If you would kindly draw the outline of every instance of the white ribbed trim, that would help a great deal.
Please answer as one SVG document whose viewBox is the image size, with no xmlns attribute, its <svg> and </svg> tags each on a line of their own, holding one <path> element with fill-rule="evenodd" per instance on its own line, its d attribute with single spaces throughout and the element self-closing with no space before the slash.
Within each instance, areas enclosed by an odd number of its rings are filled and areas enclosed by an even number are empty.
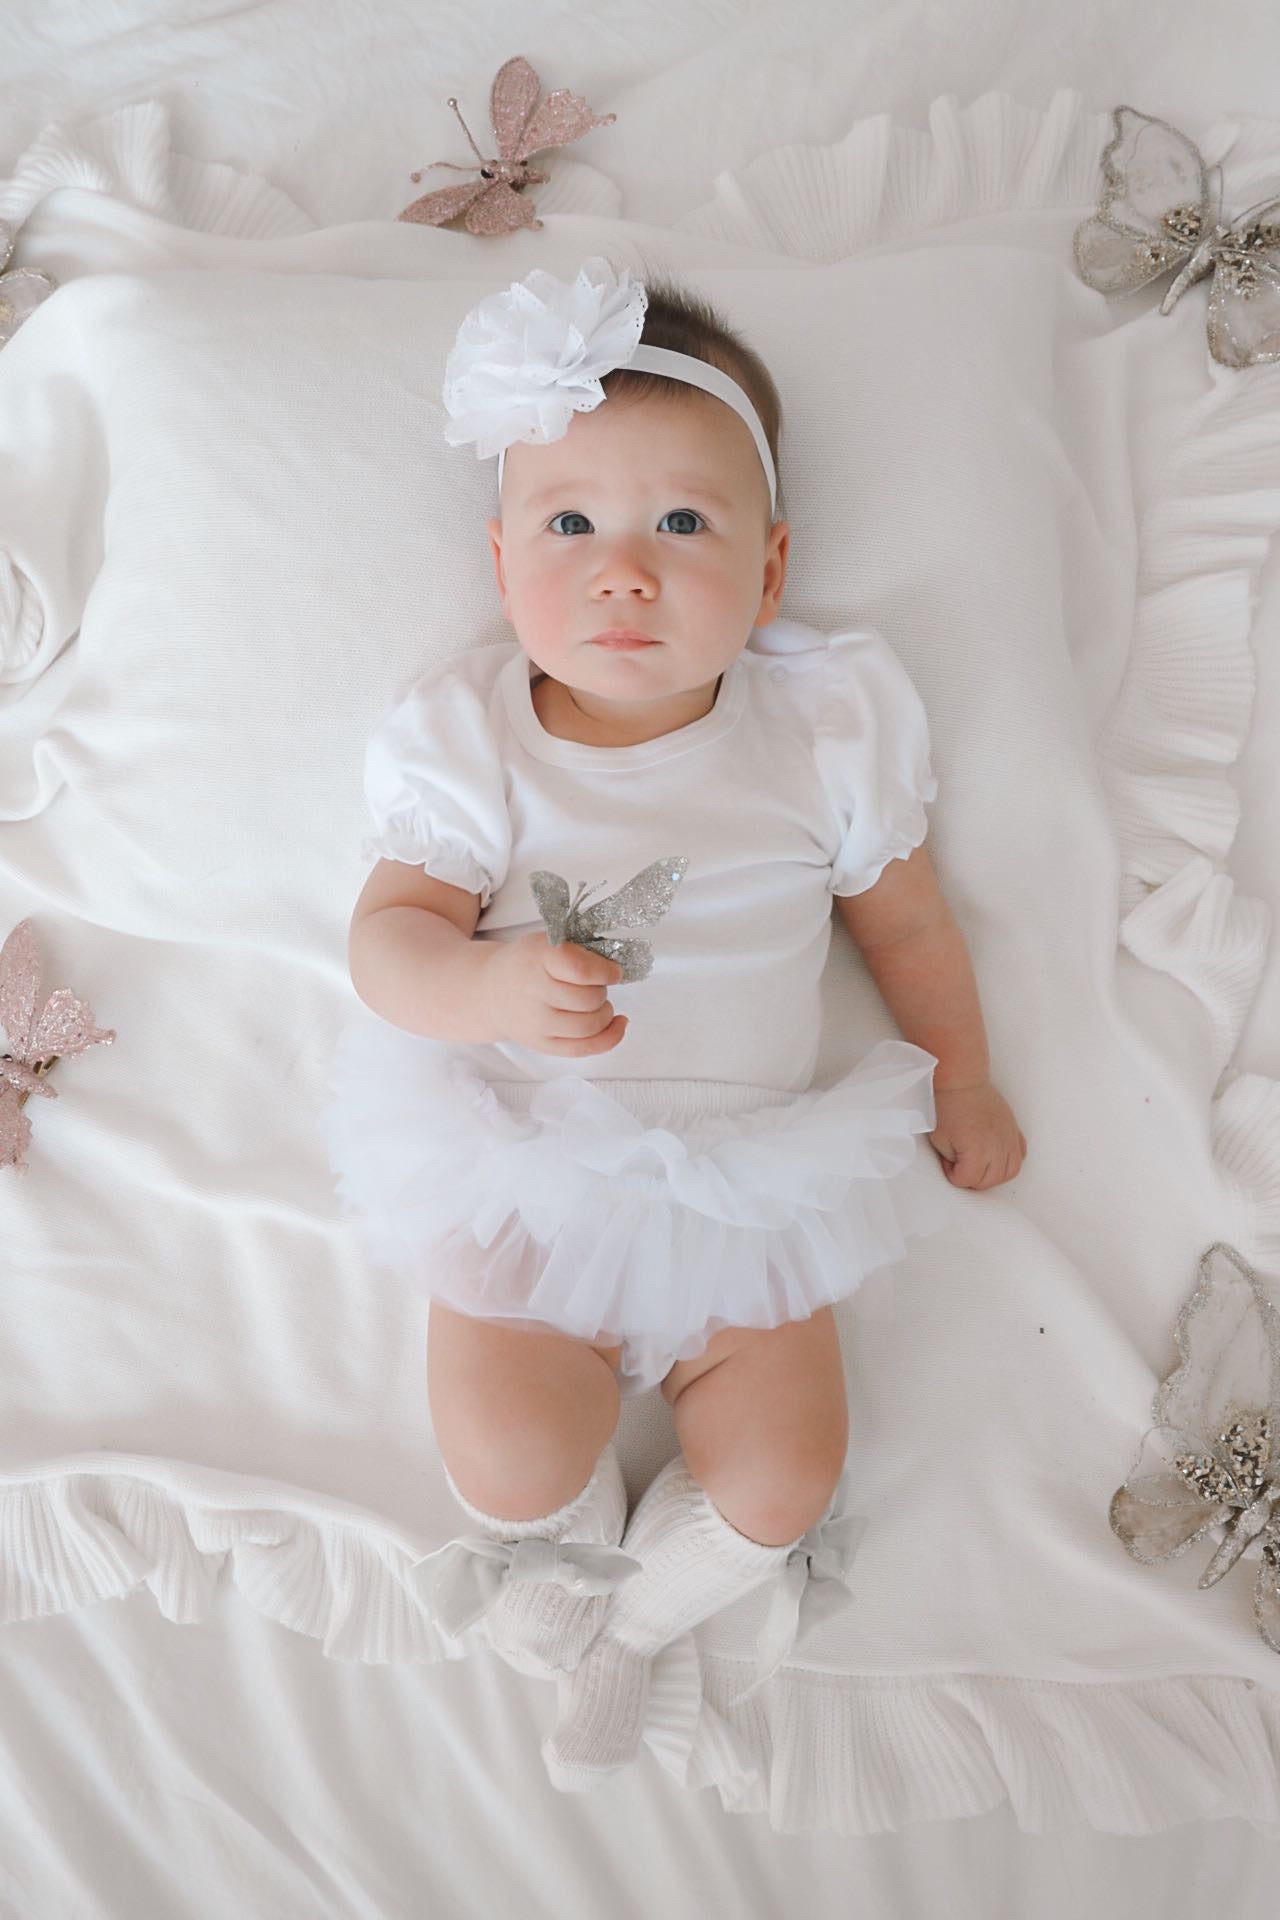
<svg viewBox="0 0 1280 1920">
<path fill-rule="evenodd" d="M 778 1831 L 878 1832 L 921 1820 L 980 1815 L 1008 1801 L 1022 1830 L 1049 1831 L 1080 1824 L 1125 1834 L 1155 1833 L 1195 1819 L 1239 1817 L 1280 1830 L 1280 1693 L 1220 1674 L 1077 1685 L 992 1675 L 860 1678 L 788 1667 L 742 1706 L 729 1707 L 750 1674 L 742 1663 L 702 1654 L 687 1634 L 654 1659 L 646 1740 L 661 1763 L 691 1790 L 713 1784 L 727 1809 L 765 1812 Z M 1182 981 L 1205 1005 L 1217 1062 L 1225 1069 L 1256 990 L 1269 936 L 1266 911 L 1216 870 L 1235 838 L 1239 805 L 1224 769 L 1238 756 L 1252 716 L 1251 603 L 1267 540 L 1280 520 L 1280 368 L 1213 370 L 1214 391 L 1190 414 L 1142 527 L 1137 615 L 1128 670 L 1098 743 L 1099 768 L 1115 809 L 1122 870 L 1120 941 L 1134 956 Z M 318 1639 L 330 1657 L 372 1662 L 458 1657 L 423 1610 L 410 1569 L 436 1543 L 412 1541 L 377 1516 L 295 1488 L 173 1462 L 99 1453 L 0 1476 L 0 1622 L 73 1609 L 147 1586 L 169 1620 L 200 1619 L 224 1562 L 243 1597 L 268 1618 Z M 783 148 L 718 181 L 715 200 L 682 220 L 680 229 L 822 262 L 899 240 L 932 225 L 1006 208 L 1093 206 L 1111 114 L 1081 112 L 1081 95 L 1062 89 L 1043 114 L 991 93 L 962 110 L 950 95 L 931 103 L 928 135 L 872 117 L 831 148 Z M 177 162 L 161 181 L 154 107 L 124 109 L 89 128 L 44 135 L 0 197 L 0 218 L 24 218 L 34 185 L 91 184 L 210 231 L 303 232 L 313 224 L 275 190 L 250 182 L 240 200 L 229 170 Z M 1261 1266 L 1280 1265 L 1280 1085 L 1261 1075 L 1224 1073 L 1210 1113 L 1214 1149 L 1241 1216 L 1233 1241 Z M 1260 121 L 1233 150 L 1265 166 L 1276 145 Z M 1210 162 L 1218 156 L 1217 134 L 1200 144 Z"/>
<path fill-rule="evenodd" d="M 786 1669 L 762 1694 L 730 1707 L 750 1673 L 745 1663 L 700 1654 L 687 1633 L 654 1660 L 646 1740 L 662 1765 L 691 1790 L 714 1785 L 728 1811 L 766 1812 L 776 1831 L 879 1832 L 919 1821 L 981 1814 L 1008 1801 L 1023 1831 L 1053 1831 L 1083 1823 L 1111 1833 L 1149 1834 L 1195 1819 L 1237 1817 L 1280 1828 L 1280 1698 L 1245 1680 L 1210 1675 L 1080 1686 L 981 1674 L 869 1679 Z M 430 1548 L 368 1511 L 280 1483 L 145 1456 L 80 1455 L 0 1476 L 0 1624 L 76 1609 L 148 1588 L 165 1619 L 184 1625 L 205 1619 L 224 1566 L 241 1597 L 264 1617 L 318 1640 L 330 1658 L 375 1664 L 460 1658 L 470 1643 L 448 1643 L 427 1615 L 413 1569 Z"/>
<path fill-rule="evenodd" d="M 1252 720 L 1256 681 L 1251 629 L 1258 579 L 1270 539 L 1280 522 L 1280 367 L 1258 367 L 1242 373 L 1210 365 L 1213 390 L 1190 412 L 1162 468 L 1156 495 L 1142 518 L 1133 640 L 1124 679 L 1096 743 L 1099 772 L 1113 809 L 1121 860 L 1119 943 L 1137 959 L 1181 982 L 1204 1006 L 1217 1085 L 1209 1117 L 1214 1150 L 1238 1209 L 1232 1242 L 1264 1271 L 1280 1265 L 1280 1085 L 1259 1075 L 1238 1075 L 1229 1066 L 1266 964 L 1272 924 L 1267 903 L 1239 894 L 1229 873 L 1222 870 L 1237 832 L 1240 801 L 1226 769 L 1239 757 Z"/>
<path fill-rule="evenodd" d="M 147 1455 L 82 1454 L 0 1475 L 0 1624 L 76 1609 L 148 1587 L 165 1619 L 185 1625 L 205 1618 L 224 1561 L 244 1600 L 267 1618 L 319 1640 L 331 1658 L 374 1664 L 460 1657 L 470 1646 L 446 1641 L 418 1598 L 413 1567 L 436 1543 L 414 1539 L 368 1511 L 305 1489 Z"/>
<path fill-rule="evenodd" d="M 887 112 L 856 122 L 842 140 L 829 146 L 786 146 L 774 149 L 735 172 L 719 175 L 713 199 L 676 222 L 675 229 L 816 262 L 828 262 L 908 238 L 927 228 L 989 212 L 1097 204 L 1100 155 L 1114 128 L 1111 113 L 1085 111 L 1081 93 L 1065 87 L 1054 94 L 1046 110 L 1022 106 L 1004 93 L 988 92 L 963 109 L 950 93 L 929 103 L 929 132 L 896 126 Z"/>
<path fill-rule="evenodd" d="M 273 239 L 314 231 L 316 224 L 288 196 L 262 179 L 221 163 L 195 161 L 172 152 L 169 108 L 155 101 L 131 105 L 80 124 L 48 126 L 18 160 L 12 177 L 0 182 L 0 220 L 18 228 L 40 200 L 60 187 L 75 187 L 100 192 L 184 227 L 204 232 L 255 239 Z"/>
<path fill-rule="evenodd" d="M 14 563 L 11 555 L 0 549 L 0 682 L 27 679 L 44 634 L 44 612 L 40 597 L 32 588 L 27 576 Z"/>
<path fill-rule="evenodd" d="M 692 1792 L 714 1785 L 726 1811 L 765 1814 L 778 1832 L 830 1831 L 861 1834 L 895 1831 L 922 1821 L 972 1817 L 1008 1804 L 1022 1832 L 1055 1832 L 1082 1825 L 1119 1835 L 1149 1834 L 1201 1819 L 1240 1817 L 1265 1830 L 1280 1829 L 1280 1697 L 1241 1678 L 1207 1675 L 1084 1684 L 985 1674 L 865 1677 L 788 1670 L 740 1707 L 730 1705 L 750 1675 L 745 1663 L 699 1653 L 688 1634 L 654 1659 L 644 1740 L 663 1767 Z"/>
<path fill-rule="evenodd" d="M 1280 1829 L 1280 1698 L 1244 1679 L 1210 1675 L 1085 1684 L 963 1674 L 896 1679 L 798 1673 L 735 1709 L 727 1705 L 748 1675 L 741 1663 L 702 1655 L 703 1716 L 721 1719 L 715 1747 L 707 1738 L 708 1773 L 732 1736 L 738 1757 L 725 1759 L 721 1801 L 734 1812 L 767 1812 L 774 1830 L 877 1833 L 924 1821 L 975 1816 L 1008 1803 L 1022 1832 L 1051 1832 L 1082 1825 L 1114 1834 L 1146 1835 L 1196 1820 L 1241 1817 L 1262 1828 Z M 756 1763 L 752 1778 L 741 1785 L 741 1756 Z"/>
<path fill-rule="evenodd" d="M 243 239 L 272 240 L 315 231 L 319 225 L 283 191 L 257 176 L 218 162 L 196 160 L 172 149 L 169 107 L 153 101 L 131 105 L 82 123 L 48 126 L 18 160 L 11 178 L 0 181 L 0 220 L 18 228 L 44 196 L 63 186 L 101 192 L 187 229 Z M 551 155 L 546 167 L 551 179 L 537 191 L 537 214 L 619 217 L 622 197 L 616 183 L 581 161 Z M 406 174 L 404 205 L 415 196 Z"/>
</svg>

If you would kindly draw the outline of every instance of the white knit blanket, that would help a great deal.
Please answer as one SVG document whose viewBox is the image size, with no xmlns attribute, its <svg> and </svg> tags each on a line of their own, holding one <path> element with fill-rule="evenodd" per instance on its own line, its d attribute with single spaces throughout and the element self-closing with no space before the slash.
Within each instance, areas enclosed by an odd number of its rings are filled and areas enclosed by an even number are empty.
<svg viewBox="0 0 1280 1920">
<path fill-rule="evenodd" d="M 989 658 L 956 657 L 941 626 L 899 628 L 934 721 L 945 794 L 935 859 L 975 957 L 999 1085 L 1029 1138 L 1029 1161 L 1013 1187 L 964 1199 L 960 1226 L 865 1285 L 845 1321 L 856 1508 L 870 1521 L 855 1567 L 856 1605 L 808 1637 L 772 1684 L 738 1707 L 767 1600 L 753 1595 L 658 1658 L 648 1741 L 673 1778 L 787 1829 L 875 1830 L 1013 1804 L 1021 1825 L 1145 1832 L 1210 1814 L 1280 1827 L 1280 1661 L 1254 1633 L 1245 1571 L 1202 1594 L 1189 1561 L 1143 1570 L 1125 1556 L 1106 1519 L 1173 1354 L 1171 1329 L 1206 1244 L 1224 1238 L 1280 1282 L 1280 1088 L 1232 1059 L 1268 953 L 1268 913 L 1236 890 L 1228 866 L 1240 810 L 1228 771 L 1248 732 L 1253 701 L 1252 604 L 1267 542 L 1280 517 L 1280 369 L 1213 370 L 1191 298 L 1168 320 L 1087 306 L 1094 338 L 1117 329 L 1107 432 L 1123 438 L 1127 353 L 1171 355 L 1169 429 L 1117 452 L 1110 524 L 1063 479 L 1064 515 L 1118 557 L 1113 585 L 1133 603 L 1121 635 L 1075 627 L 1052 675 L 1036 634 L 996 636 Z M 169 1621 L 201 1620 L 220 1574 L 257 1610 L 351 1662 L 430 1662 L 457 1655 L 425 1611 L 414 1564 L 462 1529 L 425 1426 L 421 1351 L 411 1311 L 374 1283 L 335 1207 L 312 1119 L 348 991 L 341 946 L 358 822 L 344 799 L 353 839 L 300 852 L 307 893 L 250 935 L 236 916 L 237 875 L 203 854 L 166 871 L 139 791 L 136 838 L 94 804 L 110 754 L 125 757 L 144 689 L 113 668 L 97 568 L 131 534 L 120 445 L 86 428 L 111 417 L 94 333 L 77 324 L 28 328 L 0 358 L 0 820 L 0 934 L 29 913 L 48 957 L 48 980 L 87 995 L 117 1046 L 59 1069 L 60 1101 L 33 1101 L 29 1174 L 0 1173 L 6 1304 L 0 1355 L 0 1621 L 81 1608 L 145 1586 Z M 676 231 L 688 263 L 833 261 L 909 244 L 1062 249 L 1093 195 L 1110 119 L 1061 94 L 1042 115 L 993 95 L 967 111 L 939 101 L 924 135 L 868 120 L 836 148 L 785 149 L 741 171 Z M 172 154 L 164 110 L 144 105 L 45 139 L 0 191 L 0 220 L 24 221 L 25 260 L 63 277 L 205 272 L 215 309 L 237 273 L 364 275 L 381 283 L 484 273 L 446 237 L 375 223 L 323 231 L 265 183 Z M 541 201 L 548 243 L 606 241 L 616 208 L 599 176 L 569 167 Z M 674 1446 L 669 1411 L 656 1395 L 625 1409 L 619 1444 L 633 1496 Z M 229 713 L 226 785 L 191 791 L 192 822 L 215 810 L 237 831 L 235 760 L 255 721 Z M 832 1014 L 886 1033 L 847 953 L 832 970 Z M 197 580 L 201 549 L 228 529 L 181 525 Z M 103 278 L 102 339 L 125 312 Z M 1266 159 L 1262 144 L 1233 155 L 1243 177 Z M 377 633 L 381 586 L 373 580 L 364 643 Z M 273 630 L 265 624 L 261 689 L 271 686 Z M 1078 614 L 1088 597 L 1068 578 L 1061 597 Z M 24 405 L 11 365 L 42 395 Z M 839 608 L 796 610 L 833 625 Z"/>
</svg>

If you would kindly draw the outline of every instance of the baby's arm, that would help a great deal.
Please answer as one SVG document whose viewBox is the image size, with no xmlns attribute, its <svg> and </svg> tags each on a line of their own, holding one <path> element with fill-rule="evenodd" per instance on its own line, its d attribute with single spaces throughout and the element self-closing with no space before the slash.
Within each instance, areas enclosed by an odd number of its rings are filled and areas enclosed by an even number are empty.
<svg viewBox="0 0 1280 1920">
<path fill-rule="evenodd" d="M 974 972 L 963 935 L 941 891 L 926 848 L 922 842 L 907 859 L 891 859 L 873 886 L 856 895 L 836 897 L 841 914 L 904 1038 L 935 1055 L 939 1063 L 934 1080 L 935 1090 L 976 1086 L 989 1080 L 989 1054 Z"/>
<path fill-rule="evenodd" d="M 471 938 L 479 918 L 480 896 L 436 879 L 403 862 L 382 859 L 372 869 L 353 912 L 348 939 L 348 962 L 354 987 L 366 1005 L 393 1024 L 424 1036 L 457 1041 L 482 1041 L 494 1038 L 481 987 L 497 948 Z"/>
<path fill-rule="evenodd" d="M 963 935 L 942 893 L 923 843 L 906 860 L 892 859 L 872 887 L 857 895 L 836 897 L 844 920 L 904 1038 L 934 1055 L 938 1062 L 933 1081 L 937 1124 L 929 1138 L 954 1185 L 978 1188 L 995 1186 L 1016 1175 L 1026 1154 L 1026 1142 L 1006 1101 L 991 1085 L 988 1047 L 974 972 Z"/>
<path fill-rule="evenodd" d="M 515 1041 L 549 1053 L 578 1056 L 609 1051 L 624 1035 L 627 1019 L 614 1013 L 605 989 L 623 976 L 620 964 L 572 943 L 553 949 L 543 932 L 512 941 L 474 940 L 481 896 L 437 879 L 408 863 L 384 859 L 374 866 L 352 913 L 347 958 L 354 987 L 363 1002 L 390 1023 L 421 1036 L 460 1043 Z"/>
</svg>

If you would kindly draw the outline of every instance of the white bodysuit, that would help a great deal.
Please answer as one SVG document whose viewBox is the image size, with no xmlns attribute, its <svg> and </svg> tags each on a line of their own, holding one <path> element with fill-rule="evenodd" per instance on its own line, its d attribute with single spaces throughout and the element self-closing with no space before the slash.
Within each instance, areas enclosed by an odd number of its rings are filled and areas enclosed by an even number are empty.
<svg viewBox="0 0 1280 1920">
<path fill-rule="evenodd" d="M 597 747 L 560 739 L 543 730 L 531 698 L 532 663 L 517 641 L 462 652 L 426 673 L 371 740 L 366 756 L 366 792 L 376 826 L 365 851 L 422 865 L 428 873 L 481 896 L 477 938 L 511 938 L 542 927 L 528 878 L 539 867 L 614 891 L 655 859 L 685 854 L 689 865 L 666 916 L 643 933 L 656 955 L 650 977 L 609 991 L 616 1010 L 631 1016 L 623 1041 L 607 1053 L 579 1058 L 547 1055 L 507 1042 L 467 1050 L 484 1078 L 696 1079 L 743 1082 L 794 1092 L 810 1085 L 820 1036 L 819 984 L 830 946 L 832 894 L 856 894 L 871 886 L 891 859 L 907 855 L 926 835 L 925 803 L 935 797 L 925 711 L 910 678 L 885 640 L 869 629 L 826 638 L 795 622 L 775 622 L 729 666 L 711 712 L 689 725 L 633 747 Z"/>
</svg>

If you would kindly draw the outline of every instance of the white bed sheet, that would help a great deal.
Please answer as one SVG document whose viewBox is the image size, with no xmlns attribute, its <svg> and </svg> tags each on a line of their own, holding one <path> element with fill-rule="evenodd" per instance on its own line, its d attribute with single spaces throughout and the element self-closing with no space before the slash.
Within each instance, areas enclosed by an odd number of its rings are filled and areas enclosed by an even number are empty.
<svg viewBox="0 0 1280 1920">
<path fill-rule="evenodd" d="M 1018 1833 L 1007 1813 L 867 1839 L 773 1833 L 763 1819 L 723 1814 L 712 1795 L 677 1794 L 652 1766 L 618 1781 L 586 1805 L 553 1794 L 535 1757 L 546 1692 L 486 1660 L 418 1667 L 347 1667 L 321 1658 L 315 1643 L 269 1625 L 227 1592 L 204 1626 L 175 1629 L 146 1596 L 8 1629 L 0 1644 L 0 1897 L 5 1915 L 468 1914 L 511 1905 L 522 1886 L 529 1911 L 580 1915 L 694 1911 L 1016 1915 L 1193 1915 L 1210 1900 L 1242 1920 L 1260 1920 L 1274 1885 L 1275 1845 L 1234 1820 L 1143 1838 Z M 408 195 L 407 168 L 456 153 L 456 129 L 442 97 L 456 91 L 478 136 L 491 75 L 511 52 L 525 52 L 550 85 L 573 85 L 619 125 L 579 151 L 618 186 L 621 211 L 661 225 L 710 197 L 718 175 L 785 141 L 837 140 L 852 119 L 881 110 L 919 126 L 934 95 L 1003 89 L 1038 106 L 1061 84 L 1079 86 L 1096 110 L 1124 100 L 1166 116 L 1271 112 L 1280 26 L 1243 0 L 1194 14 L 1174 0 L 1121 13 L 1101 0 L 1074 9 L 894 1 L 874 6 L 738 7 L 708 4 L 526 6 L 515 24 L 496 0 L 459 8 L 348 4 L 322 12 L 283 0 L 221 12 L 189 6 L 9 3 L 0 19 L 0 101 L 7 159 L 52 119 L 77 120 L 134 99 L 168 100 L 180 149 L 261 173 L 323 223 L 392 213 Z M 1244 802 L 1230 871 L 1279 915 L 1280 564 L 1271 556 L 1255 624 L 1259 681 L 1252 736 L 1232 775 Z M 1280 1076 L 1280 966 L 1274 946 L 1236 1056 L 1242 1069 Z M 629 1862 L 649 1864 L 643 1891 Z"/>
</svg>

